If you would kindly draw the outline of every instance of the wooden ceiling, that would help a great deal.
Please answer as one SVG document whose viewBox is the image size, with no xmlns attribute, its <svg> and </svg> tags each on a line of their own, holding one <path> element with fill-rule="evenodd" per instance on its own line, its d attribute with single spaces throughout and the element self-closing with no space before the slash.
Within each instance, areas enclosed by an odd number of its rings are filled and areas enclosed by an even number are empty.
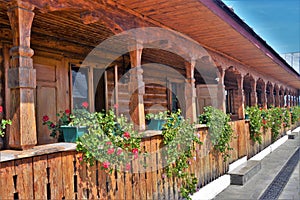
<svg viewBox="0 0 300 200">
<path fill-rule="evenodd" d="M 278 59 L 276 54 L 269 53 L 264 50 L 266 45 L 259 41 L 247 36 L 248 31 L 240 27 L 239 29 L 228 21 L 233 20 L 228 14 L 216 7 L 212 9 L 212 1 L 208 0 L 126 0 L 111 1 L 113 0 L 99 1 L 91 0 L 81 1 L 69 0 L 67 5 L 76 7 L 76 9 L 61 10 L 57 8 L 58 11 L 46 11 L 42 9 L 42 3 L 51 2 L 46 0 L 24 0 L 31 1 L 39 6 L 35 11 L 36 15 L 33 22 L 32 33 L 32 44 L 33 48 L 43 48 L 54 52 L 58 51 L 65 55 L 69 54 L 76 55 L 80 58 L 84 57 L 96 46 L 109 37 L 116 33 L 112 27 L 104 21 L 99 20 L 93 23 L 84 23 L 82 19 L 82 13 L 86 11 L 85 8 L 92 9 L 92 5 L 85 2 L 93 2 L 95 9 L 104 9 L 101 2 L 106 2 L 112 11 L 118 10 L 117 14 L 123 17 L 123 22 L 126 18 L 129 24 L 127 27 L 142 26 L 158 26 L 175 30 L 193 39 L 206 48 L 222 54 L 228 57 L 232 58 L 262 74 L 270 76 L 286 84 L 299 89 L 300 87 L 300 80 L 299 75 L 289 68 L 287 64 Z M 3 34 L 3 30 L 9 30 L 10 27 L 7 15 L 7 0 L 0 0 L 0 37 L 11 36 Z M 148 50 L 147 58 L 155 59 L 160 54 L 155 51 L 151 54 Z M 111 19 L 122 22 L 121 18 L 109 13 L 107 14 Z M 170 63 L 174 64 L 174 58 L 171 53 L 167 57 L 159 58 L 173 60 Z M 182 67 L 182 60 L 179 59 L 177 65 Z M 82 9 L 78 8 L 82 2 Z M 78 2 L 77 6 L 74 5 Z"/>
</svg>

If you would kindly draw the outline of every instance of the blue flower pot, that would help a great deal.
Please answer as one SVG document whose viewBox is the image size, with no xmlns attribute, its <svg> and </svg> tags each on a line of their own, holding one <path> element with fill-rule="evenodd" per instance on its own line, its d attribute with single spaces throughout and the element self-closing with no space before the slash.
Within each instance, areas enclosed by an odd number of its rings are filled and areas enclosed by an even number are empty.
<svg viewBox="0 0 300 200">
<path fill-rule="evenodd" d="M 87 132 L 87 130 L 86 126 L 78 126 L 80 127 L 72 126 L 61 126 L 60 129 L 62 130 L 65 143 L 66 142 L 70 142 L 75 143 L 77 139 L 83 135 L 83 134 Z"/>
<path fill-rule="evenodd" d="M 147 128 L 149 130 L 162 130 L 163 126 L 166 122 L 165 120 L 152 119 L 148 121 Z"/>
</svg>

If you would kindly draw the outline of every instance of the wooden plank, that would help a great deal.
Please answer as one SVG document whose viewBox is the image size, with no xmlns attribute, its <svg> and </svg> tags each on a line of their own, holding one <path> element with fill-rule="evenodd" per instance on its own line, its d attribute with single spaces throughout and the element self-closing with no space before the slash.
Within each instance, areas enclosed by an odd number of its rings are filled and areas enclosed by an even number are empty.
<svg viewBox="0 0 300 200">
<path fill-rule="evenodd" d="M 142 166 L 146 164 L 144 161 L 139 159 L 140 161 L 139 166 L 138 164 L 139 168 L 139 172 L 140 170 L 139 177 L 140 198 L 143 199 L 147 199 L 147 194 L 148 188 L 146 186 L 146 167 Z M 140 145 L 141 151 L 144 152 L 145 152 L 145 141 L 142 141 Z M 149 189 L 151 189 L 150 187 Z"/>
<path fill-rule="evenodd" d="M 33 168 L 34 186 L 34 199 L 47 199 L 47 185 L 48 181 L 47 172 L 47 155 L 42 156 L 34 157 L 33 158 Z"/>
<path fill-rule="evenodd" d="M 80 153 L 81 154 L 76 154 L 75 158 L 76 162 L 76 166 L 77 172 L 76 170 L 77 180 L 77 198 L 80 199 L 87 199 L 88 197 L 88 192 L 87 175 L 87 165 L 86 163 L 81 161 L 82 159 L 82 154 Z"/>
<path fill-rule="evenodd" d="M 125 194 L 125 198 L 126 200 L 130 200 L 133 199 L 133 185 L 132 178 L 133 180 L 132 173 L 130 172 L 125 172 L 125 189 L 126 187 Z M 132 162 L 131 165 L 132 167 Z"/>
<path fill-rule="evenodd" d="M 115 171 L 113 171 L 112 174 L 108 174 L 107 176 L 108 190 L 108 198 L 111 200 L 115 200 L 116 198 L 115 194 L 116 190 L 116 182 Z"/>
<path fill-rule="evenodd" d="M 16 190 L 18 193 L 20 199 L 32 199 L 34 198 L 33 189 L 34 189 L 33 184 L 33 173 L 32 162 L 32 158 L 27 158 L 25 159 L 16 160 L 15 163 L 15 170 L 17 177 L 16 186 Z"/>
<path fill-rule="evenodd" d="M 14 161 L 10 161 L 6 162 L 0 162 L 0 199 L 14 199 L 14 195 L 15 189 L 13 177 L 15 174 L 15 165 Z"/>
<path fill-rule="evenodd" d="M 63 190 L 64 195 L 65 199 L 75 199 L 74 177 L 75 173 L 74 168 L 74 162 L 75 152 L 62 152 L 62 174 Z"/>
<path fill-rule="evenodd" d="M 152 183 L 151 181 L 152 187 L 152 199 L 158 199 L 158 189 L 157 185 L 158 181 L 157 174 L 158 167 L 157 158 L 158 149 L 157 144 L 157 140 L 159 136 L 155 136 L 151 138 L 151 142 L 150 147 L 151 155 L 151 175 Z"/>
<path fill-rule="evenodd" d="M 162 152 L 158 150 L 161 149 L 163 146 L 163 144 L 161 139 L 158 139 L 156 140 L 158 152 L 157 156 L 158 164 L 157 182 L 158 186 L 158 198 L 161 199 L 165 199 L 164 192 L 163 182 L 162 175 L 164 173 L 163 170 L 163 163 Z"/>
<path fill-rule="evenodd" d="M 48 155 L 48 163 L 49 173 L 50 171 L 49 177 L 50 191 L 51 199 L 62 199 L 63 195 L 63 190 L 62 171 L 62 164 L 61 153 L 54 153 L 56 154 L 52 154 Z"/>
<path fill-rule="evenodd" d="M 99 193 L 99 197 L 101 200 L 104 199 L 102 200 L 108 199 L 108 194 L 107 187 L 106 182 L 107 184 L 107 173 L 103 170 L 101 168 L 101 163 L 98 163 L 98 185 L 99 183 L 98 189 Z"/>
<path fill-rule="evenodd" d="M 145 184 L 146 190 L 146 199 L 153 199 L 153 190 L 152 185 L 153 187 L 152 180 L 152 165 L 153 165 L 157 162 L 152 163 L 152 158 L 151 143 L 151 138 L 149 138 L 144 140 L 145 152 L 147 154 L 145 162 L 145 166 L 146 182 L 146 186 Z"/>
<path fill-rule="evenodd" d="M 126 185 L 125 185 L 124 173 L 121 169 L 121 171 L 117 173 L 117 177 L 116 181 L 118 190 L 117 189 L 116 198 L 117 200 L 120 199 L 125 199 L 125 190 L 129 186 Z M 132 186 L 130 185 L 129 185 L 130 188 Z M 126 186 L 126 188 L 124 187 Z"/>
<path fill-rule="evenodd" d="M 88 195 L 89 193 L 88 198 L 91 199 L 96 199 L 98 198 L 97 189 L 97 181 L 96 172 L 97 166 L 95 165 L 91 166 L 88 166 L 88 171 L 87 169 L 88 177 Z"/>
</svg>

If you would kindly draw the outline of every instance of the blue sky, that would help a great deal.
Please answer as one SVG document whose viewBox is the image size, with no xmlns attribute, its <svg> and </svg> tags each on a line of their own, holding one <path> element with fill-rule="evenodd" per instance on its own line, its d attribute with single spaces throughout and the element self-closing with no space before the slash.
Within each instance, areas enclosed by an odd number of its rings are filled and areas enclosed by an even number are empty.
<svg viewBox="0 0 300 200">
<path fill-rule="evenodd" d="M 300 0 L 222 0 L 226 5 L 232 7 L 237 15 L 246 22 L 249 26 L 253 28 L 256 33 L 261 37 L 275 50 L 279 53 L 300 52 Z"/>
</svg>

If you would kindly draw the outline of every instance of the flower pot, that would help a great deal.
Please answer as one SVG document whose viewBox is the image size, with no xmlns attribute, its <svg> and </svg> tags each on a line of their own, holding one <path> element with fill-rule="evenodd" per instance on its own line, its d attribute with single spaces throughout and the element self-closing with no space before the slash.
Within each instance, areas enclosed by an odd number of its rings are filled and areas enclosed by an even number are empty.
<svg viewBox="0 0 300 200">
<path fill-rule="evenodd" d="M 166 122 L 165 120 L 152 119 L 148 121 L 147 128 L 150 130 L 162 130 L 163 126 Z"/>
<path fill-rule="evenodd" d="M 245 114 L 245 120 L 249 120 L 249 114 Z"/>
<path fill-rule="evenodd" d="M 86 134 L 87 130 L 86 126 L 78 126 L 80 127 L 74 126 L 61 126 L 60 129 L 62 130 L 65 143 L 66 142 L 70 142 L 74 143 L 78 138 L 79 137 L 81 137 L 85 132 Z"/>
</svg>

